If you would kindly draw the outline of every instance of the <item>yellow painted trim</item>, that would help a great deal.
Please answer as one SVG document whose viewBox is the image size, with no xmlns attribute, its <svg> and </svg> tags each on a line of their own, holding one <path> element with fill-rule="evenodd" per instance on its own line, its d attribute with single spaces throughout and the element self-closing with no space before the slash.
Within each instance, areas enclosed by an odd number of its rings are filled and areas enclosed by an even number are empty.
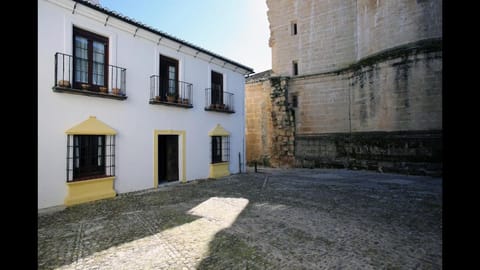
<svg viewBox="0 0 480 270">
<path fill-rule="evenodd" d="M 210 136 L 228 136 L 231 134 L 226 130 L 219 124 L 216 124 L 218 125 L 207 134 Z"/>
<path fill-rule="evenodd" d="M 116 196 L 116 193 L 113 187 L 113 183 L 115 178 L 114 176 L 110 177 L 100 178 L 95 179 L 66 183 L 68 190 L 67 197 L 64 199 L 64 203 L 66 206 L 70 206 L 87 202 L 108 198 L 112 198 Z"/>
<path fill-rule="evenodd" d="M 71 128 L 66 131 L 67 134 L 78 135 L 115 135 L 116 131 L 112 128 L 96 118 L 95 116 L 90 116 L 88 119 L 75 126 Z"/>
<path fill-rule="evenodd" d="M 158 135 L 177 135 L 181 136 L 182 140 L 181 142 L 182 144 L 182 162 L 181 160 L 182 168 L 182 177 L 181 182 L 185 183 L 186 181 L 186 131 L 178 130 L 154 130 L 154 157 L 153 159 L 154 163 L 153 168 L 154 166 L 154 178 L 153 180 L 154 184 L 154 188 L 158 188 Z"/>
<path fill-rule="evenodd" d="M 210 178 L 218 178 L 230 175 L 229 166 L 229 162 L 221 162 L 223 163 L 218 163 L 210 164 L 209 177 Z"/>
</svg>

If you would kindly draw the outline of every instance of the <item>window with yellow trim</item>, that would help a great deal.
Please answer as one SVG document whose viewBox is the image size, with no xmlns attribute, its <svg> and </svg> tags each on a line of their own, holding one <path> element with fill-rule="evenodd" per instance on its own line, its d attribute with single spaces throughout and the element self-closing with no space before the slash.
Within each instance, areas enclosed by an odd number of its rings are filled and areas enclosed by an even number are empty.
<svg viewBox="0 0 480 270">
<path fill-rule="evenodd" d="M 67 142 L 67 182 L 87 180 L 90 179 L 107 177 L 115 175 L 115 135 L 68 135 Z"/>
</svg>

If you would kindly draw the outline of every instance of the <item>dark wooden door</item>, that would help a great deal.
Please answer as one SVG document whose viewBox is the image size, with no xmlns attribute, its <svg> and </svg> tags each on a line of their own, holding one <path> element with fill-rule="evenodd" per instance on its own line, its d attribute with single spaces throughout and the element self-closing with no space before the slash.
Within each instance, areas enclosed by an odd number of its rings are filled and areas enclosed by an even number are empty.
<svg viewBox="0 0 480 270">
<path fill-rule="evenodd" d="M 179 181 L 178 152 L 178 135 L 158 135 L 158 179 L 159 183 L 167 181 Z"/>
<path fill-rule="evenodd" d="M 223 74 L 212 71 L 211 74 L 211 104 L 223 104 Z"/>
<path fill-rule="evenodd" d="M 161 55 L 160 56 L 160 95 L 162 99 L 165 99 L 168 94 L 176 96 L 178 95 L 178 61 L 174 59 Z"/>
</svg>

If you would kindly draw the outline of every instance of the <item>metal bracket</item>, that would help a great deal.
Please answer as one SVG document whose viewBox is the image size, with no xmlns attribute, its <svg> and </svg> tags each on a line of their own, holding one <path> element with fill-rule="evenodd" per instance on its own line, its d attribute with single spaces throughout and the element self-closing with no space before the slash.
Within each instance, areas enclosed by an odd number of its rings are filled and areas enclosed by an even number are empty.
<svg viewBox="0 0 480 270">
<path fill-rule="evenodd" d="M 160 43 L 160 42 L 163 38 L 161 35 L 157 43 L 157 47 Z"/>
<path fill-rule="evenodd" d="M 223 69 L 225 67 L 226 63 L 225 61 L 222 67 Z"/>
<path fill-rule="evenodd" d="M 137 32 L 139 29 L 139 27 L 136 28 L 138 29 L 136 29 L 133 37 L 135 37 L 137 33 Z"/>
<path fill-rule="evenodd" d="M 72 11 L 72 14 L 74 14 L 76 7 L 78 3 L 79 2 L 75 2 L 74 7 Z"/>
<path fill-rule="evenodd" d="M 109 14 L 106 18 L 104 26 L 106 26 L 110 16 Z"/>
<path fill-rule="evenodd" d="M 210 61 L 209 59 L 209 64 L 213 61 L 214 57 L 211 57 Z"/>
<path fill-rule="evenodd" d="M 197 51 L 195 54 L 194 58 L 196 58 L 200 52 L 201 51 Z"/>
<path fill-rule="evenodd" d="M 178 50 L 177 48 L 177 52 L 179 52 L 181 47 L 184 45 L 179 45 Z"/>
</svg>

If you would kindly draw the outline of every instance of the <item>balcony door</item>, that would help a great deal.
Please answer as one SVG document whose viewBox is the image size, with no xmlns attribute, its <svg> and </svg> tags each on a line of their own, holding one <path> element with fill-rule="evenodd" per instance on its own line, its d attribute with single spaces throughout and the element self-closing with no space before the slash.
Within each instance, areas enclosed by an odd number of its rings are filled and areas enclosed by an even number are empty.
<svg viewBox="0 0 480 270">
<path fill-rule="evenodd" d="M 74 88 L 81 89 L 85 89 L 93 91 L 98 91 L 100 86 L 107 86 L 108 80 L 108 38 L 74 27 L 73 30 L 73 46 L 74 44 L 73 53 L 73 71 Z M 83 84 L 85 88 L 82 87 Z"/>
<path fill-rule="evenodd" d="M 163 100 L 165 100 L 167 95 L 172 95 L 178 97 L 178 60 L 161 55 L 160 56 L 160 95 Z"/>
<path fill-rule="evenodd" d="M 223 75 L 212 70 L 211 75 L 211 104 L 223 104 Z"/>
</svg>

